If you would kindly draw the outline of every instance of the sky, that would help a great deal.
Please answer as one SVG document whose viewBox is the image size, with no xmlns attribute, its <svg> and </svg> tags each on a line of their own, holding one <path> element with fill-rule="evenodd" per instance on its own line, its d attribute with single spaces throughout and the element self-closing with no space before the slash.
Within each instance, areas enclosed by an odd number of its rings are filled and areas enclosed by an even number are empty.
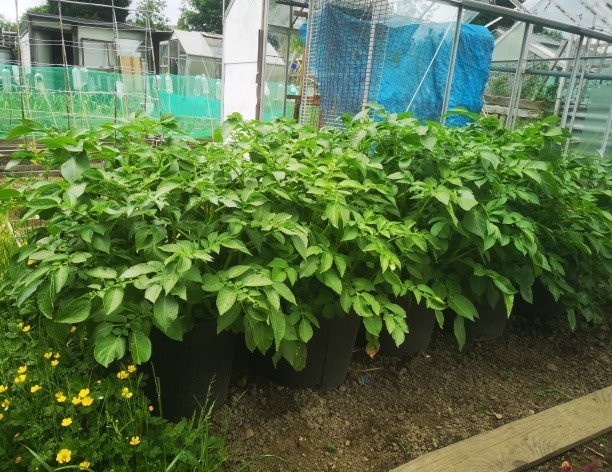
<svg viewBox="0 0 612 472">
<path fill-rule="evenodd" d="M 171 24 L 177 24 L 180 13 L 180 8 L 182 4 L 182 0 L 168 0 L 165 14 L 169 19 Z M 15 0 L 0 0 L 0 15 L 2 15 L 8 20 L 15 21 L 16 17 L 15 4 Z M 17 0 L 20 16 L 28 8 L 40 5 L 45 4 L 47 0 Z"/>
</svg>

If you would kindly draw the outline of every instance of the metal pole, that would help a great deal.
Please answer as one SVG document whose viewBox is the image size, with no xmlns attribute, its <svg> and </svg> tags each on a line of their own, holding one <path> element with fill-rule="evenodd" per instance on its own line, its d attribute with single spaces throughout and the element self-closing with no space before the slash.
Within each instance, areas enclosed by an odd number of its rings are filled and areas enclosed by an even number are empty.
<svg viewBox="0 0 612 472">
<path fill-rule="evenodd" d="M 368 48 L 368 55 L 366 65 L 364 83 L 364 90 L 362 100 L 362 107 L 367 105 L 369 96 L 373 62 L 375 42 L 376 40 L 376 25 L 375 18 L 379 17 L 377 10 L 380 9 L 380 5 L 376 3 L 373 5 Z"/>
<path fill-rule="evenodd" d="M 454 36 L 447 79 L 443 103 L 441 113 L 441 124 L 444 125 L 446 121 L 446 114 L 448 110 L 453 79 L 460 36 L 461 27 L 462 23 L 463 7 L 459 6 L 457 13 L 456 27 Z"/>
<path fill-rule="evenodd" d="M 581 76 L 578 82 L 576 98 L 568 130 L 572 133 L 574 126 L 577 113 L 581 103 L 584 96 L 585 88 L 587 84 L 586 75 L 592 68 L 583 57 L 582 60 L 582 69 Z M 590 50 L 591 44 L 591 38 L 587 38 L 586 51 L 587 56 Z M 594 47 L 594 50 L 597 51 L 599 44 L 600 40 L 598 40 Z"/>
<path fill-rule="evenodd" d="M 506 129 L 514 129 L 516 124 L 517 112 L 520 102 L 520 96 L 524 73 L 525 62 L 528 52 L 528 46 L 533 28 L 533 24 L 529 23 L 525 23 L 525 30 L 523 36 L 520 53 L 510 99 L 506 124 Z"/>
<path fill-rule="evenodd" d="M 292 37 L 292 33 L 288 33 L 286 36 L 287 40 L 287 48 L 285 57 L 284 80 L 283 85 L 284 83 L 283 94 L 283 117 L 286 117 L 287 101 L 287 94 L 289 78 L 289 72 L 288 68 L 290 67 L 290 50 Z M 290 14 L 292 14 L 293 7 L 290 7 Z"/>
<path fill-rule="evenodd" d="M 302 66 L 301 67 L 301 87 L 300 92 L 301 96 L 299 115 L 299 124 L 307 124 L 308 114 L 307 110 L 308 96 L 306 81 L 309 79 L 310 69 L 310 56 L 313 34 L 315 17 L 314 13 L 315 7 L 315 1 L 310 0 L 308 13 L 310 22 L 309 20 L 307 27 L 307 33 L 306 44 L 304 45 Z"/>
<path fill-rule="evenodd" d="M 225 105 L 224 107 L 225 97 L 225 79 L 226 75 L 225 68 L 226 64 L 225 42 L 223 42 L 221 51 L 222 55 L 221 77 L 222 87 L 221 85 L 220 115 L 220 119 L 222 123 L 224 121 Z M 222 26 L 223 35 L 226 30 L 226 15 L 225 0 L 223 0 Z"/>
<path fill-rule="evenodd" d="M 611 104 L 609 111 L 608 119 L 601 145 L 600 149 L 598 151 L 600 157 L 604 157 L 605 150 L 606 150 L 610 133 L 612 126 L 612 106 Z"/>
<path fill-rule="evenodd" d="M 266 75 L 267 50 L 268 36 L 268 20 L 269 0 L 263 0 L 262 5 L 262 13 L 260 35 L 261 39 L 258 70 L 258 101 L 256 113 L 256 119 L 263 121 L 265 110 L 265 97 Z"/>
<path fill-rule="evenodd" d="M 567 78 L 571 77 L 571 73 L 562 71 L 537 70 L 533 69 L 525 69 L 524 74 L 528 75 L 552 77 L 556 77 Z M 608 81 L 612 80 L 612 74 L 592 73 L 584 73 L 584 80 L 589 80 Z M 516 68 L 510 68 L 495 66 L 491 66 L 490 70 L 494 72 L 514 73 Z"/>
<path fill-rule="evenodd" d="M 18 0 L 15 0 L 15 11 L 16 15 L 17 35 L 16 37 L 17 41 L 17 59 L 19 70 L 19 81 L 18 86 L 21 108 L 21 113 L 22 119 L 25 119 L 25 103 L 23 95 L 25 87 L 27 83 L 25 76 L 25 68 L 23 65 L 23 60 L 22 43 L 20 34 L 19 21 L 18 4 Z M 28 35 L 30 34 L 29 21 L 28 23 Z M 12 117 L 12 111 L 10 116 Z M 28 40 L 31 41 L 31 38 Z"/>
<path fill-rule="evenodd" d="M 569 110 L 571 99 L 575 87 L 576 79 L 578 72 L 578 66 L 580 59 L 581 47 L 584 37 L 581 33 L 578 40 L 576 44 L 576 49 L 571 72 L 570 83 L 568 87 L 561 123 L 561 128 L 566 126 Z"/>
</svg>

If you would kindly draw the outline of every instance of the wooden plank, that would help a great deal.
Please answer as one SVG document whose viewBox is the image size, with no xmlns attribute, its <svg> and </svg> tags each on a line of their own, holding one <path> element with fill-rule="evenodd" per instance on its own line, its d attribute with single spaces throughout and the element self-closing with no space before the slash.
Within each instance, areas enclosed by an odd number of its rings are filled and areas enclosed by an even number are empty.
<svg viewBox="0 0 612 472">
<path fill-rule="evenodd" d="M 508 472 L 524 470 L 612 430 L 612 385 L 596 392 L 554 407 L 532 416 L 524 418 L 424 455 L 391 471 L 392 472 Z"/>
<path fill-rule="evenodd" d="M 528 110 L 541 111 L 543 110 L 546 104 L 544 101 L 535 101 L 520 99 L 519 104 L 519 108 Z M 485 94 L 483 98 L 486 104 L 491 105 L 497 105 L 502 106 L 508 108 L 510 99 L 507 97 L 494 96 Z"/>
<path fill-rule="evenodd" d="M 486 104 L 484 107 L 485 112 L 488 114 L 504 116 L 507 116 L 508 111 L 507 107 L 498 106 L 494 105 Z M 542 112 L 538 112 L 530 110 L 520 109 L 520 107 L 517 111 L 517 116 L 521 118 L 527 118 L 538 119 L 542 116 Z"/>
</svg>

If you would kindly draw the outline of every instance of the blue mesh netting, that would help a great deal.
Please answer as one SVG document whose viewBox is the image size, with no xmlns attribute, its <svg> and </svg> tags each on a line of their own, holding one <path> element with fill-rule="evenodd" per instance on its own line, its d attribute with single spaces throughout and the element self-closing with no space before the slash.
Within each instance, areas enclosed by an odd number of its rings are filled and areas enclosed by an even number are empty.
<svg viewBox="0 0 612 472">
<path fill-rule="evenodd" d="M 381 42 L 379 47 L 387 47 L 385 56 L 375 55 L 373 69 L 380 70 L 380 57 L 384 58 L 379 86 L 376 82 L 368 99 L 385 107 L 388 111 L 397 113 L 405 111 L 423 79 L 422 84 L 409 110 L 420 120 L 439 120 L 445 91 L 453 37 L 453 27 L 446 24 L 405 23 L 398 26 L 387 26 L 387 40 Z M 326 4 L 313 18 L 317 28 L 317 38 L 312 44 L 310 65 L 319 86 L 322 114 L 328 113 L 331 101 L 335 107 L 335 111 L 353 113 L 359 110 L 363 93 L 365 63 L 368 56 L 369 35 L 363 33 L 370 30 L 370 21 L 362 18 L 361 13 Z M 493 37 L 485 27 L 468 24 L 462 24 L 458 52 L 448 110 L 461 106 L 478 114 L 482 107 L 482 97 L 488 77 L 494 43 Z M 466 119 L 460 116 L 451 116 L 446 123 L 450 125 L 465 125 Z M 349 98 L 337 104 L 339 98 L 347 97 L 346 89 L 351 91 Z M 377 28 L 377 35 L 383 36 L 383 27 Z M 343 94 L 338 94 L 338 90 L 343 90 Z"/>
<path fill-rule="evenodd" d="M 366 80 L 370 41 L 372 34 L 369 9 L 352 8 L 334 5 L 326 5 L 313 16 L 317 26 L 316 35 L 312 39 L 309 61 L 311 68 L 314 72 L 321 96 L 321 114 L 330 121 L 344 113 L 355 114 L 361 110 Z M 381 81 L 380 73 L 369 73 L 369 93 L 374 97 Z M 383 59 L 385 51 L 379 48 L 372 51 L 373 66 L 370 72 L 380 70 L 377 66 Z M 377 25 L 374 31 L 373 38 L 376 44 L 383 44 L 387 29 L 382 25 Z M 301 27 L 304 36 L 306 24 Z"/>
</svg>

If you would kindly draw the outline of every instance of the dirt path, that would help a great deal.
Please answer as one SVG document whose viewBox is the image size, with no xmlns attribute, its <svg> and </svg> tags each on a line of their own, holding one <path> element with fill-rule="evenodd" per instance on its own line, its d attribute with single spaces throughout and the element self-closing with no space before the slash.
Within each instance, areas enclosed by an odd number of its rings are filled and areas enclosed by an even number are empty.
<svg viewBox="0 0 612 472">
<path fill-rule="evenodd" d="M 409 360 L 402 360 L 379 356 L 372 360 L 361 352 L 355 352 L 347 380 L 340 388 L 323 393 L 311 390 L 294 390 L 275 385 L 267 380 L 250 375 L 244 363 L 239 362 L 230 389 L 230 401 L 236 402 L 230 426 L 230 437 L 237 464 L 257 457 L 250 470 L 271 472 L 278 471 L 386 471 L 423 454 L 612 384 L 612 337 L 609 325 L 595 327 L 580 323 L 575 333 L 570 332 L 565 319 L 527 320 L 517 317 L 511 320 L 503 337 L 494 341 L 475 343 L 458 352 L 452 334 L 438 329 L 427 352 Z M 612 470 L 612 442 L 609 434 L 589 446 L 604 457 L 579 447 L 569 455 L 576 464 L 575 471 L 581 472 L 591 456 L 598 464 L 597 472 Z M 563 457 L 533 469 L 539 471 L 559 471 Z M 229 412 L 229 405 L 219 411 L 220 416 Z"/>
</svg>

